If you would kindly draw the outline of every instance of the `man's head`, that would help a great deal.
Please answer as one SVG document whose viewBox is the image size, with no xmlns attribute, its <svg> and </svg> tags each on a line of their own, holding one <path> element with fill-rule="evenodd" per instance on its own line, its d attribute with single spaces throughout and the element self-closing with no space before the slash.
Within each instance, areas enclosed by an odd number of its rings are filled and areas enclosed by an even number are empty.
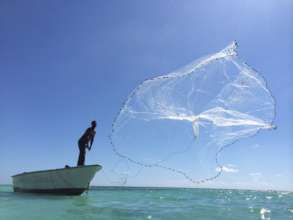
<svg viewBox="0 0 293 220">
<path fill-rule="evenodd" d="M 95 128 L 97 123 L 96 122 L 95 120 L 91 122 L 92 129 L 93 128 Z"/>
</svg>

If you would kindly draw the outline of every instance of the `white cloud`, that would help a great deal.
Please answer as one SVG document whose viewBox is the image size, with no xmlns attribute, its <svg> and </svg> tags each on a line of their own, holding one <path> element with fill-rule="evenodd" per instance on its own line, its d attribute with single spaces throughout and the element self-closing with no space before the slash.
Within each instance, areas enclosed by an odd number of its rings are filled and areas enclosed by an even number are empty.
<svg viewBox="0 0 293 220">
<path fill-rule="evenodd" d="M 232 173 L 238 173 L 239 171 L 239 170 L 235 168 L 235 165 L 229 164 L 226 166 L 218 167 L 217 166 L 216 171 L 219 172 L 222 170 L 223 172 Z"/>
</svg>

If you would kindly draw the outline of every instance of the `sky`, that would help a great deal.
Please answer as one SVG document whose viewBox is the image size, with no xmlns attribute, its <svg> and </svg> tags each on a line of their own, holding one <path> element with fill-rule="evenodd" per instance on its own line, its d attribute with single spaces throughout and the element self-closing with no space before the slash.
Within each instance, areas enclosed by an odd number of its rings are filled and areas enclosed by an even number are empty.
<svg viewBox="0 0 293 220">
<path fill-rule="evenodd" d="M 197 1 L 179 1 L 163 0 L 137 1 L 133 0 L 117 1 L 72 1 L 50 0 L 39 1 L 33 0 L 19 1 L 1 0 L 0 5 L 0 171 L 0 184 L 12 183 L 10 176 L 19 172 L 63 167 L 67 164 L 72 166 L 76 164 L 78 153 L 77 140 L 93 119 L 98 120 L 96 139 L 92 150 L 87 155 L 86 164 L 100 163 L 104 168 L 93 180 L 92 185 L 115 185 L 115 174 L 108 172 L 117 161 L 117 157 L 112 151 L 109 138 L 113 121 L 128 94 L 143 80 L 166 73 L 183 66 L 202 56 L 219 51 L 235 39 L 239 45 L 239 56 L 264 76 L 276 100 L 276 120 L 277 130 L 262 132 L 237 144 L 223 155 L 223 160 L 233 164 L 233 168 L 227 170 L 220 178 L 201 187 L 293 190 L 293 139 L 292 134 L 293 124 L 293 24 L 293 2 L 289 0 Z M 175 174 L 162 174 L 156 169 L 150 169 L 129 180 L 127 184 L 139 186 L 194 186 Z"/>
</svg>

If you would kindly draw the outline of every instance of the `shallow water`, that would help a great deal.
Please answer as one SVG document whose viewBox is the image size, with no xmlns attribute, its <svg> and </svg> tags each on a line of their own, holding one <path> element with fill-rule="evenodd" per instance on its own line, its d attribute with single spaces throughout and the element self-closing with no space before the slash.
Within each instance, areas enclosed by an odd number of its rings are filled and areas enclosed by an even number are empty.
<svg viewBox="0 0 293 220">
<path fill-rule="evenodd" d="M 252 220 L 256 219 L 267 220 L 285 220 L 293 219 L 293 192 L 261 191 L 239 190 L 205 189 L 160 188 L 132 188 L 110 187 L 93 187 L 86 193 L 81 196 L 44 196 L 29 194 L 17 193 L 13 193 L 11 186 L 0 186 L 0 220 L 14 220 L 18 219 L 25 220 L 72 220 L 79 219 L 90 220 L 97 219 L 101 220 L 105 219 L 144 219 L 191 220 Z"/>
</svg>

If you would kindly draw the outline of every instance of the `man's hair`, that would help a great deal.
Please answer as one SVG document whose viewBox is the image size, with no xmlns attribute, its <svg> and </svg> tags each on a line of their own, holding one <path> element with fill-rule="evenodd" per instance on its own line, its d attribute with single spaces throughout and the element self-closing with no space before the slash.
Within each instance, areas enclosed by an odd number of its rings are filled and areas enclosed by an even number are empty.
<svg viewBox="0 0 293 220">
<path fill-rule="evenodd" d="M 95 120 L 94 119 L 91 123 L 92 126 L 96 126 L 96 124 L 97 124 Z"/>
</svg>

